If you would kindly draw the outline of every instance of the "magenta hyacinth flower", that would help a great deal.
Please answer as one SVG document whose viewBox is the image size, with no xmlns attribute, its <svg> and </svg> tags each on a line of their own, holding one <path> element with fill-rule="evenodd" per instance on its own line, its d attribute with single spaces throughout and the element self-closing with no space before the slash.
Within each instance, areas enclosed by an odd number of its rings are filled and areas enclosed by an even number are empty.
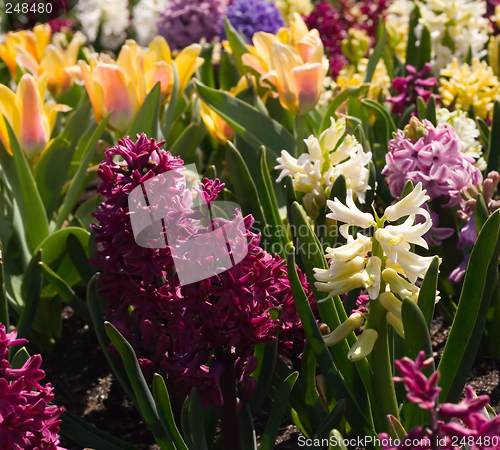
<svg viewBox="0 0 500 450">
<path fill-rule="evenodd" d="M 44 386 L 39 383 L 45 376 L 44 371 L 40 369 L 42 358 L 38 354 L 30 357 L 20 369 L 13 369 L 7 359 L 9 351 L 8 347 L 28 343 L 26 339 L 16 339 L 17 332 L 6 333 L 6 327 L 0 323 L 0 450 L 64 450 L 59 444 L 58 434 L 60 421 L 59 417 L 65 410 L 49 403 L 54 399 L 50 382 Z"/>
<path fill-rule="evenodd" d="M 247 254 L 241 261 L 228 270 L 201 281 L 180 285 L 170 247 L 155 248 L 156 241 L 166 238 L 160 226 L 160 236 L 150 238 L 151 246 L 140 247 L 134 239 L 128 195 L 138 186 L 167 173 L 180 174 L 183 169 L 183 161 L 160 148 L 162 144 L 141 134 L 135 143 L 127 137 L 119 141 L 117 146 L 106 150 L 106 160 L 101 163 L 98 173 L 101 180 L 98 190 L 105 200 L 95 214 L 98 224 L 94 228 L 99 249 L 94 263 L 102 267 L 102 274 L 99 280 L 102 287 L 101 293 L 108 297 L 109 310 L 106 315 L 134 347 L 144 371 L 156 370 L 162 373 L 168 371 L 170 380 L 184 387 L 187 393 L 194 386 L 198 387 L 206 404 L 211 402 L 218 406 L 223 404 L 220 379 L 225 369 L 229 355 L 240 390 L 240 399 L 245 400 L 252 394 L 255 379 L 249 376 L 256 368 L 257 362 L 253 355 L 255 346 L 260 343 L 271 342 L 278 336 L 278 352 L 296 361 L 303 349 L 305 337 L 294 303 L 287 275 L 287 268 L 283 260 L 266 252 L 259 246 L 260 236 L 251 231 L 253 219 L 250 215 L 243 219 L 238 211 L 232 218 L 244 221 L 244 233 L 236 239 L 230 254 Z M 206 234 L 209 230 L 224 231 L 229 224 L 227 219 L 212 219 L 205 226 L 195 225 L 199 212 L 191 209 L 180 177 L 173 176 L 168 188 L 173 196 L 163 222 L 165 227 L 176 226 L 181 230 L 190 228 L 191 237 Z M 205 179 L 197 191 L 210 205 L 224 187 L 219 180 Z M 312 303 L 312 292 L 303 275 L 299 275 L 306 293 Z M 277 321 L 271 317 L 270 308 L 277 308 L 282 315 Z M 117 155 L 122 161 L 115 161 Z"/>
<path fill-rule="evenodd" d="M 421 373 L 422 369 L 432 363 L 432 359 L 425 360 L 425 353 L 421 351 L 414 362 L 406 357 L 396 362 L 396 366 L 404 376 L 400 377 L 394 377 L 394 381 L 404 381 L 407 392 L 407 398 L 411 401 L 416 403 L 423 409 L 427 409 L 430 414 L 430 423 L 418 426 L 409 431 L 407 435 L 397 441 L 393 441 L 387 433 L 379 433 L 379 439 L 383 441 L 382 450 L 401 450 L 405 449 L 432 450 L 437 448 L 451 450 L 459 450 L 465 441 L 471 450 L 500 450 L 500 416 L 496 416 L 491 420 L 482 413 L 483 408 L 487 405 L 490 399 L 488 395 L 475 396 L 473 389 L 468 385 L 465 390 L 465 397 L 459 404 L 445 403 L 438 405 L 438 397 L 441 390 L 437 385 L 440 373 L 436 371 L 428 378 Z M 440 419 L 459 419 L 452 421 L 444 421 Z"/>
<path fill-rule="evenodd" d="M 408 73 L 407 77 L 395 77 L 392 83 L 392 87 L 399 95 L 387 99 L 387 101 L 393 104 L 392 110 L 396 115 L 401 115 L 408 106 L 412 105 L 416 105 L 419 96 L 427 103 L 432 93 L 432 89 L 437 85 L 437 79 L 433 77 L 424 78 L 432 71 L 432 65 L 429 63 L 425 63 L 421 71 L 417 72 L 416 68 L 410 65 L 405 66 Z"/>
<path fill-rule="evenodd" d="M 460 192 L 465 186 L 481 184 L 482 180 L 481 172 L 475 167 L 473 158 L 461 152 L 461 144 L 458 136 L 452 128 L 441 125 L 435 127 L 427 120 L 420 122 L 416 117 L 412 117 L 408 126 L 404 130 L 398 130 L 395 136 L 389 143 L 389 151 L 386 155 L 386 165 L 381 173 L 386 175 L 391 194 L 395 198 L 399 198 L 407 180 L 411 180 L 415 186 L 420 181 L 432 200 L 444 196 L 447 200 L 445 207 L 450 207 L 464 203 Z"/>
</svg>

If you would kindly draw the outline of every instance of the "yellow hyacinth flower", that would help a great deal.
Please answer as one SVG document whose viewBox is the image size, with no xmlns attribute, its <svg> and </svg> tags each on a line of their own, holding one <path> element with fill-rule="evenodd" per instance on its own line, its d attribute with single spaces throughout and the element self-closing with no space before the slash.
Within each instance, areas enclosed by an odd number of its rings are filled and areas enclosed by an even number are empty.
<svg viewBox="0 0 500 450">
<path fill-rule="evenodd" d="M 17 56 L 21 53 L 31 55 L 38 64 L 42 60 L 46 47 L 50 43 L 51 33 L 51 27 L 47 24 L 35 26 L 32 31 L 28 30 L 7 33 L 4 42 L 0 44 L 0 57 L 5 63 L 9 69 L 12 77 L 16 78 L 17 69 L 18 65 L 16 61 Z"/>
<path fill-rule="evenodd" d="M 0 140 L 8 152 L 12 154 L 11 145 L 4 117 L 7 119 L 13 130 L 21 147 L 28 159 L 32 159 L 43 151 L 47 145 L 59 111 L 67 111 L 71 109 L 65 105 L 60 105 L 53 102 L 44 102 L 47 80 L 44 74 L 37 81 L 31 74 L 25 74 L 21 79 L 15 93 L 5 86 L 0 84 Z"/>
<path fill-rule="evenodd" d="M 258 33 L 254 40 L 255 48 L 258 58 L 252 58 L 252 54 L 243 59 L 244 63 L 254 68 L 260 73 L 267 68 L 267 73 L 261 77 L 261 83 L 265 80 L 269 80 L 277 89 L 280 101 L 283 107 L 298 115 L 303 115 L 313 109 L 317 102 L 321 93 L 323 82 L 329 67 L 328 61 L 324 54 L 324 48 L 317 29 L 308 30 L 302 18 L 297 13 L 290 30 L 281 29 L 276 36 Z M 258 62 L 262 63 L 259 71 L 257 67 Z"/>
<path fill-rule="evenodd" d="M 445 68 L 441 70 L 440 86 L 439 91 L 442 98 L 443 106 L 447 107 L 453 104 L 456 109 L 467 111 L 473 106 L 475 116 L 485 119 L 491 116 L 494 100 L 499 97 L 500 81 L 494 74 L 493 69 L 484 62 L 474 58 L 471 66 L 465 63 L 460 65 L 456 59 Z"/>
<path fill-rule="evenodd" d="M 37 77 L 46 72 L 48 89 L 55 98 L 68 92 L 75 81 L 81 81 L 81 72 L 80 68 L 77 64 L 78 55 L 80 48 L 86 41 L 86 37 L 81 33 L 77 32 L 64 50 L 58 45 L 49 44 L 46 48 L 40 63 L 29 53 L 20 49 L 16 61 L 19 66 L 24 72 L 28 71 Z"/>
<path fill-rule="evenodd" d="M 147 95 L 157 82 L 161 83 L 162 98 L 164 102 L 168 101 L 173 88 L 174 78 L 170 48 L 163 37 L 156 37 L 150 44 L 147 53 L 135 41 L 129 40 L 123 45 L 116 61 L 105 55 L 101 55 L 100 59 L 91 56 L 89 65 L 81 61 L 79 62 L 87 92 L 93 107 L 96 119 L 99 123 L 109 112 L 113 111 L 108 126 L 112 129 L 123 133 L 127 130 Z M 182 51 L 175 59 L 179 77 L 179 94 L 181 94 L 193 73 L 204 61 L 199 56 L 202 47 L 197 44 L 193 44 Z"/>
</svg>

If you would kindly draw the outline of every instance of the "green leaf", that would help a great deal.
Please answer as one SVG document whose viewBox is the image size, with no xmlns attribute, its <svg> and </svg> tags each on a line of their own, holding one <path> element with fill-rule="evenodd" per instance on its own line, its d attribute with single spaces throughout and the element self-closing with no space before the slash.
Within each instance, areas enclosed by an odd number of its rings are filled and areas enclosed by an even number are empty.
<svg viewBox="0 0 500 450">
<path fill-rule="evenodd" d="M 346 402 L 346 418 L 350 425 L 356 433 L 368 436 L 375 436 L 375 433 L 370 423 L 362 411 L 344 380 L 337 370 L 330 353 L 321 334 L 307 297 L 298 276 L 295 261 L 295 249 L 291 246 L 287 259 L 288 276 L 296 308 L 302 323 L 304 331 L 311 346 L 324 378 L 325 395 L 328 405 L 332 406 L 337 401 L 343 398 Z"/>
<path fill-rule="evenodd" d="M 485 223 L 480 233 L 472 251 L 455 317 L 444 350 L 438 369 L 441 373 L 440 386 L 442 390 L 440 397 L 440 402 L 458 402 L 478 349 L 483 331 L 490 302 L 495 284 L 498 284 L 498 272 L 497 268 L 500 251 L 500 211 L 496 210 Z"/>
<path fill-rule="evenodd" d="M 204 58 L 204 62 L 198 70 L 199 72 L 199 77 L 202 83 L 212 88 L 215 88 L 214 70 L 212 61 L 214 48 L 214 44 L 210 44 L 204 47 L 203 47 L 199 57 Z"/>
<path fill-rule="evenodd" d="M 329 413 L 320 427 L 316 432 L 313 437 L 313 442 L 316 438 L 321 441 L 323 439 L 327 439 L 329 435 L 331 430 L 337 428 L 343 418 L 345 410 L 345 401 L 341 399 Z"/>
<path fill-rule="evenodd" d="M 379 61 L 382 57 L 386 49 L 387 41 L 387 34 L 384 22 L 380 22 L 379 27 L 377 39 L 377 43 L 371 56 L 368 62 L 365 73 L 364 82 L 366 83 L 370 83 L 372 79 Z"/>
<path fill-rule="evenodd" d="M 493 171 L 498 171 L 500 155 L 500 102 L 497 100 L 495 100 L 494 105 L 493 115 L 491 129 L 489 136 L 488 155 L 487 162 L 487 166 L 486 173 Z"/>
<path fill-rule="evenodd" d="M 107 335 L 121 356 L 131 385 L 135 395 L 140 413 L 162 450 L 176 450 L 169 435 L 168 430 L 164 429 L 160 421 L 154 400 L 147 384 L 132 347 L 128 342 L 111 323 L 105 321 L 104 325 Z"/>
<path fill-rule="evenodd" d="M 165 429 L 168 429 L 177 450 L 189 450 L 183 439 L 176 425 L 170 401 L 170 397 L 164 380 L 159 374 L 155 374 L 153 381 L 153 394 L 159 417 Z"/>
<path fill-rule="evenodd" d="M 434 95 L 431 95 L 429 99 L 427 104 L 426 119 L 430 121 L 434 126 L 437 126 L 436 109 L 436 99 Z"/>
<path fill-rule="evenodd" d="M 249 49 L 246 42 L 244 38 L 231 24 L 227 18 L 225 18 L 225 32 L 231 48 L 232 53 L 238 70 L 241 76 L 243 76 L 249 71 L 242 62 L 242 57 L 244 53 L 249 53 Z"/>
<path fill-rule="evenodd" d="M 74 234 L 70 234 L 67 239 L 67 247 L 68 253 L 72 262 L 80 276 L 85 285 L 88 285 L 91 279 L 94 274 L 94 269 L 90 264 L 88 258 L 88 245 L 85 249 L 80 241 Z"/>
<path fill-rule="evenodd" d="M 415 360 L 421 350 L 425 351 L 426 357 L 429 358 L 433 356 L 432 344 L 431 343 L 429 331 L 424 315 L 416 303 L 412 299 L 404 298 L 402 306 L 402 317 L 405 336 L 405 340 L 409 358 Z M 423 370 L 428 376 L 435 371 L 434 363 L 432 365 Z"/>
<path fill-rule="evenodd" d="M 240 153 L 229 140 L 226 145 L 226 161 L 231 181 L 233 185 L 238 202 L 242 209 L 243 216 L 248 214 L 252 214 L 258 224 L 259 229 L 263 230 L 266 222 L 265 221 L 256 187 L 251 177 L 248 169 Z"/>
<path fill-rule="evenodd" d="M 430 32 L 428 27 L 424 26 L 421 33 L 419 46 L 418 47 L 418 51 L 417 70 L 423 70 L 424 64 L 431 61 L 432 44 Z"/>
<path fill-rule="evenodd" d="M 474 215 L 477 232 L 479 233 L 487 219 L 489 218 L 489 211 L 484 199 L 483 194 L 480 193 L 477 198 L 475 207 L 474 211 L 475 213 Z"/>
<path fill-rule="evenodd" d="M 272 151 L 272 155 L 268 155 L 274 159 L 278 157 L 284 149 L 293 155 L 296 145 L 295 140 L 291 133 L 286 130 L 283 126 L 271 118 L 260 113 L 258 109 L 239 99 L 232 96 L 225 92 L 209 88 L 200 83 L 195 80 L 195 84 L 200 98 L 227 122 L 235 131 L 242 138 L 255 148 L 256 152 L 263 144 Z"/>
<path fill-rule="evenodd" d="M 266 148 L 261 146 L 259 161 L 258 184 L 262 208 L 267 226 L 270 230 L 273 252 L 279 254 L 283 259 L 287 256 L 285 250 L 289 241 L 286 235 L 285 227 L 281 218 L 275 194 L 269 172 L 266 156 Z M 276 244 L 278 251 L 274 250 Z"/>
<path fill-rule="evenodd" d="M 258 380 L 257 381 L 255 390 L 249 402 L 250 411 L 255 415 L 260 411 L 261 406 L 267 395 L 272 381 L 276 365 L 276 361 L 278 348 L 277 332 L 276 336 L 272 342 L 259 344 L 256 346 L 255 355 L 259 361 L 259 365 L 257 370 L 251 375 Z M 277 319 L 273 315 L 279 313 L 275 310 L 271 309 L 270 311 L 272 319 Z"/>
<path fill-rule="evenodd" d="M 418 59 L 418 48 L 416 44 L 418 39 L 415 30 L 419 23 L 419 18 L 421 17 L 419 7 L 415 5 L 412 11 L 410 16 L 408 37 L 408 41 L 405 62 L 406 60 L 406 64 L 416 67 Z"/>
<path fill-rule="evenodd" d="M 361 102 L 364 106 L 371 110 L 372 110 L 376 113 L 377 117 L 385 123 L 388 134 L 387 138 L 389 141 L 392 137 L 392 133 L 394 133 L 397 131 L 396 126 L 390 114 L 384 106 L 377 102 L 373 100 L 369 99 L 362 99 Z"/>
<path fill-rule="evenodd" d="M 88 123 L 90 112 L 90 103 L 87 101 L 77 109 L 70 115 L 62 133 L 49 143 L 48 147 L 43 152 L 35 167 L 35 176 L 37 187 L 47 212 L 47 217 L 51 217 L 58 205 L 63 187 L 67 179 L 70 165 L 78 142 L 85 130 L 85 126 L 81 125 Z"/>
<path fill-rule="evenodd" d="M 429 332 L 433 318 L 436 299 L 436 293 L 438 281 L 439 265 L 439 257 L 435 255 L 426 273 L 419 292 L 418 305 L 425 319 Z"/>
<path fill-rule="evenodd" d="M 138 448 L 119 439 L 101 430 L 66 410 L 60 417 L 62 421 L 60 425 L 60 432 L 69 438 L 78 445 L 81 446 L 98 450 L 139 450 Z"/>
<path fill-rule="evenodd" d="M 193 123 L 189 124 L 168 150 L 172 153 L 172 155 L 181 157 L 185 162 L 193 157 L 195 151 L 207 133 L 207 130 L 203 122 L 197 124 Z"/>
<path fill-rule="evenodd" d="M 23 278 L 22 287 L 22 294 L 24 305 L 22 312 L 17 325 L 18 336 L 25 338 L 27 335 L 30 329 L 36 313 L 42 287 L 42 277 L 39 263 L 42 258 L 42 250 L 37 250 L 29 263 L 27 270 Z"/>
<path fill-rule="evenodd" d="M 276 397 L 260 443 L 259 450 L 272 450 L 274 446 L 279 430 L 287 402 L 293 387 L 298 377 L 298 372 L 294 372 L 285 379 L 279 389 Z"/>
<path fill-rule="evenodd" d="M 56 221 L 56 228 L 59 229 L 72 211 L 78 200 L 84 187 L 84 183 L 88 167 L 94 155 L 97 142 L 103 131 L 112 113 L 109 113 L 101 122 L 84 148 L 80 165 L 69 186 L 68 190 L 58 213 Z"/>
<path fill-rule="evenodd" d="M 407 355 L 410 359 L 415 360 L 421 350 L 425 352 L 426 358 L 432 358 L 433 354 L 429 331 L 425 318 L 417 304 L 412 299 L 404 298 L 402 308 L 402 318 L 405 336 L 405 343 Z M 406 400 L 403 405 L 402 415 L 407 429 L 411 429 L 422 424 L 428 422 L 429 416 L 428 412 L 422 409 L 417 405 Z M 425 375 L 430 376 L 435 370 L 434 363 L 423 370 Z"/>
<path fill-rule="evenodd" d="M 131 136 L 133 140 L 137 134 L 146 133 L 147 137 L 158 140 L 159 136 L 159 114 L 161 102 L 161 83 L 157 82 L 153 89 L 149 92 L 129 128 L 125 134 Z"/>
<path fill-rule="evenodd" d="M 220 65 L 219 74 L 220 89 L 224 91 L 229 91 L 233 87 L 237 85 L 239 78 L 239 74 L 237 70 L 232 63 L 229 56 L 228 52 L 223 52 L 221 57 L 221 61 Z"/>
<path fill-rule="evenodd" d="M 177 102 L 179 94 L 179 78 L 177 68 L 174 61 L 172 61 L 172 65 L 174 78 L 174 82 L 172 91 L 169 102 L 164 115 L 161 126 L 162 133 L 166 142 L 165 141 L 165 145 L 168 145 L 168 138 L 170 131 L 171 126 L 173 121 L 176 109 Z"/>
<path fill-rule="evenodd" d="M 202 403 L 202 399 L 198 390 L 195 386 L 191 391 L 188 414 L 190 426 L 192 433 L 193 440 L 196 450 L 208 450 L 205 428 L 205 412 Z"/>
<path fill-rule="evenodd" d="M 0 323 L 4 325 L 7 331 L 9 329 L 9 319 L 8 302 L 5 284 L 4 259 L 4 254 L 2 241 L 0 239 Z"/>
<path fill-rule="evenodd" d="M 489 148 L 490 144 L 490 130 L 488 126 L 484 120 L 478 117 L 477 119 L 476 117 L 477 126 L 480 132 L 480 136 L 482 141 L 483 141 L 483 146 L 487 149 Z"/>
<path fill-rule="evenodd" d="M 21 369 L 28 360 L 30 356 L 26 348 L 26 347 L 23 346 L 16 352 L 11 361 L 10 366 L 11 369 Z"/>
<path fill-rule="evenodd" d="M 20 212 L 26 212 L 25 223 L 25 227 L 27 236 L 32 249 L 36 248 L 49 234 L 48 222 L 46 212 L 42 200 L 38 191 L 30 168 L 23 152 L 20 147 L 18 140 L 7 119 L 4 116 L 4 121 L 7 128 L 13 155 L 14 164 L 20 187 L 20 192 L 13 185 L 13 195 L 17 202 L 23 206 Z"/>
<path fill-rule="evenodd" d="M 87 297 L 88 307 L 93 326 L 101 348 L 114 374 L 124 389 L 125 392 L 137 409 L 137 401 L 128 378 L 121 358 L 109 352 L 110 341 L 106 333 L 104 326 L 104 320 L 102 314 L 102 309 L 100 304 L 103 299 L 98 295 L 97 288 L 97 280 L 100 273 L 96 273 L 87 286 Z"/>
<path fill-rule="evenodd" d="M 58 276 L 64 280 L 70 286 L 74 286 L 80 279 L 79 274 L 72 262 L 67 252 L 66 243 L 70 234 L 74 234 L 81 244 L 85 251 L 88 251 L 89 234 L 84 228 L 68 227 L 57 231 L 51 235 L 41 243 L 37 251 L 43 250 L 43 262 L 56 272 Z"/>
<path fill-rule="evenodd" d="M 48 266 L 42 262 L 39 262 L 40 266 L 45 278 L 57 292 L 64 301 L 68 303 L 79 317 L 86 323 L 90 325 L 91 321 L 87 306 L 75 293 L 62 278 L 61 278 Z"/>
<path fill-rule="evenodd" d="M 336 111 L 342 103 L 351 98 L 358 98 L 364 94 L 369 88 L 369 83 L 358 86 L 352 86 L 348 87 L 337 95 L 330 104 L 324 116 L 319 130 L 319 135 L 328 128 L 330 127 L 331 123 L 330 117 L 334 117 L 337 121 Z"/>
</svg>

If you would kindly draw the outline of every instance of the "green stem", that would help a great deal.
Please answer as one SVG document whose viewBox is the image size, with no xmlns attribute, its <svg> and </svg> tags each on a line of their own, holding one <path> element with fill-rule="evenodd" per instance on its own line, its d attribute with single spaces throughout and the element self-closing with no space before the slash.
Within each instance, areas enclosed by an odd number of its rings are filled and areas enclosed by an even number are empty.
<svg viewBox="0 0 500 450">
<path fill-rule="evenodd" d="M 370 309 L 368 327 L 377 331 L 378 337 L 375 343 L 372 353 L 373 383 L 375 394 L 377 413 L 379 420 L 382 424 L 383 429 L 377 431 L 381 431 L 390 432 L 388 421 L 384 419 L 390 414 L 399 419 L 399 412 L 393 379 L 392 366 L 392 362 L 389 349 L 388 332 L 388 327 L 386 319 L 386 312 L 378 298 L 369 302 Z M 372 256 L 378 256 L 382 261 L 382 271 L 384 268 L 384 257 L 382 248 L 376 239 L 372 237 Z M 384 289 L 384 283 L 381 281 L 381 293 Z"/>
<path fill-rule="evenodd" d="M 4 271 L 3 258 L 5 257 L 3 251 L 2 243 L 0 240 L 0 322 L 5 326 L 7 334 L 9 331 L 9 319 L 8 304 L 5 286 L 4 279 Z"/>
<path fill-rule="evenodd" d="M 305 121 L 305 115 L 296 115 L 295 126 L 294 132 L 295 130 L 296 146 L 296 154 L 293 156 L 297 157 L 304 153 L 305 145 L 304 141 Z"/>
</svg>

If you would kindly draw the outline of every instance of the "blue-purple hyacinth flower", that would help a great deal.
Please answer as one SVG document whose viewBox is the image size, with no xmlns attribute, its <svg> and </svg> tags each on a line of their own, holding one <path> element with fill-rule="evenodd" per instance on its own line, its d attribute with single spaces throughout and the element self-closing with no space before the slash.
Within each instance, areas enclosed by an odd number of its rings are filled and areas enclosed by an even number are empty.
<svg viewBox="0 0 500 450">
<path fill-rule="evenodd" d="M 260 31 L 275 34 L 285 23 L 280 11 L 275 5 L 267 0 L 235 0 L 227 7 L 226 17 L 235 29 L 244 35 L 250 44 L 252 41 L 252 37 L 255 33 Z"/>
</svg>

